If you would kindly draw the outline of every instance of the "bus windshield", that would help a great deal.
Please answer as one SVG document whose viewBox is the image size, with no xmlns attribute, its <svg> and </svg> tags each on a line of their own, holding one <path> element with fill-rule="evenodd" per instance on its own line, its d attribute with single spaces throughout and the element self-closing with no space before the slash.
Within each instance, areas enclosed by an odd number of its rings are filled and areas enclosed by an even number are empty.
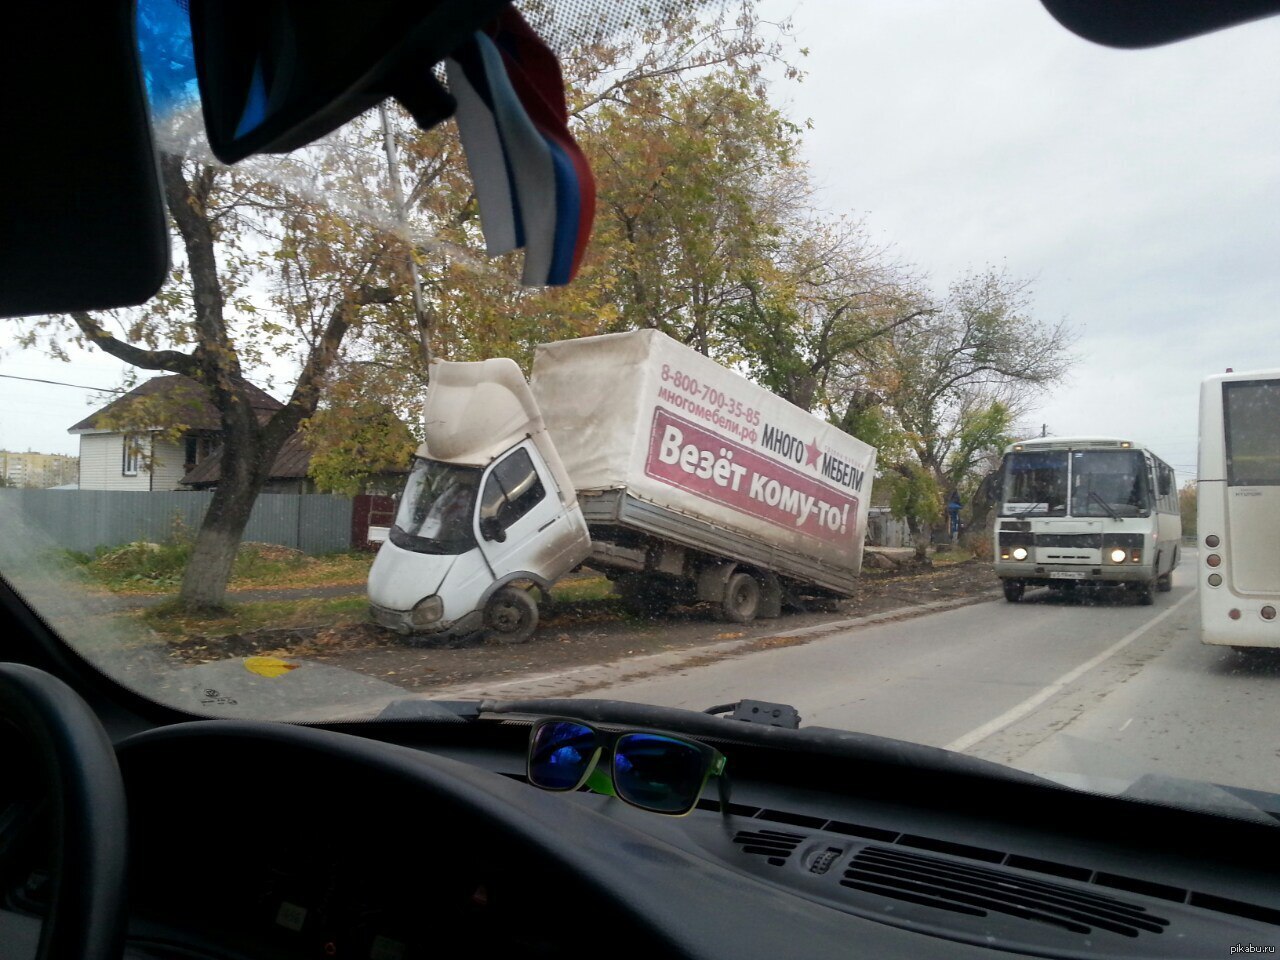
<svg viewBox="0 0 1280 960">
<path fill-rule="evenodd" d="M 390 538 L 397 546 L 418 552 L 456 555 L 463 553 L 475 546 L 472 520 L 481 471 L 477 468 L 463 467 L 419 458 L 415 460 L 397 511 Z"/>
<path fill-rule="evenodd" d="M 1005 461 L 1003 492 L 1000 512 L 1002 516 L 1035 516 L 1064 515 L 1066 511 L 1068 456 L 1066 451 L 1034 451 L 1013 453 L 1007 456 Z"/>
<path fill-rule="evenodd" d="M 1139 450 L 1093 450 L 1073 452 L 1071 468 L 1072 484 L 1071 515 L 1082 517 L 1128 517 L 1147 516 L 1150 511 L 1150 496 L 1145 457 Z"/>
</svg>

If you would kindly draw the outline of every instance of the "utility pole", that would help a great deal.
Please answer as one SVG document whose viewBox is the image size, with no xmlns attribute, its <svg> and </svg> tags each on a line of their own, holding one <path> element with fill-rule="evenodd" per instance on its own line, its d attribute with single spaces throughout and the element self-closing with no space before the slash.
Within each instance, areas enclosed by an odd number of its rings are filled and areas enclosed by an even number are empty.
<svg viewBox="0 0 1280 960">
<path fill-rule="evenodd" d="M 1042 430 L 1040 436 L 1042 438 L 1047 438 L 1047 424 L 1042 424 Z"/>
<path fill-rule="evenodd" d="M 415 322 L 428 377 L 433 356 L 430 341 L 432 326 L 425 306 L 414 246 L 409 234 L 407 205 L 401 182 L 399 158 L 393 129 L 385 103 L 381 103 L 379 109 L 384 139 L 384 148 L 387 157 L 395 216 L 402 232 L 408 259 L 408 269 L 411 281 L 412 302 Z"/>
</svg>

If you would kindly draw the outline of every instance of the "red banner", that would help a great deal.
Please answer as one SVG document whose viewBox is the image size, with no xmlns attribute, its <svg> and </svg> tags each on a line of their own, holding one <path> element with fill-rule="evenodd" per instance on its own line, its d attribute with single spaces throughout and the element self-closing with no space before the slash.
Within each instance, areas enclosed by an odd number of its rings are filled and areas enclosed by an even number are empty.
<svg viewBox="0 0 1280 960">
<path fill-rule="evenodd" d="M 855 536 L 859 500 L 661 409 L 656 409 L 645 471 L 650 477 L 779 526 L 830 542 L 847 542 Z"/>
</svg>

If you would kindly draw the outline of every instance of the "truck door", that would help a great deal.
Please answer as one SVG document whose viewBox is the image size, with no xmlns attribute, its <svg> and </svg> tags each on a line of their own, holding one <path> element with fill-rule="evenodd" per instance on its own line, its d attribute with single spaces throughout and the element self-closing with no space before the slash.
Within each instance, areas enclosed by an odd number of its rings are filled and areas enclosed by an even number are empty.
<svg viewBox="0 0 1280 960">
<path fill-rule="evenodd" d="M 530 441 L 525 441 L 489 466 L 483 478 L 477 517 L 477 530 L 482 552 L 496 580 L 516 570 L 543 575 L 541 565 L 560 551 L 546 549 L 570 526 L 565 520 L 565 510 L 558 497 L 554 495 L 550 473 Z"/>
</svg>

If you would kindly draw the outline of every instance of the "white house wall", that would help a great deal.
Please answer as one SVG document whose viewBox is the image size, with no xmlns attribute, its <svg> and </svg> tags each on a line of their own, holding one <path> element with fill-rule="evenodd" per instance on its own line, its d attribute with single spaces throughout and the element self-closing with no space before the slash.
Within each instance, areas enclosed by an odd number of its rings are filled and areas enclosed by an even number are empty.
<svg viewBox="0 0 1280 960">
<path fill-rule="evenodd" d="M 152 438 L 144 441 L 144 462 L 149 456 L 153 471 L 149 473 L 144 464 L 140 464 L 136 477 L 123 475 L 124 436 L 120 434 L 83 434 L 80 438 L 80 488 L 87 490 L 165 491 L 182 489 L 180 481 L 184 473 L 185 449 L 182 444 Z"/>
<path fill-rule="evenodd" d="M 157 491 L 182 490 L 181 480 L 185 473 L 185 444 L 160 439 L 152 439 L 152 471 L 153 481 L 150 489 Z"/>
</svg>

